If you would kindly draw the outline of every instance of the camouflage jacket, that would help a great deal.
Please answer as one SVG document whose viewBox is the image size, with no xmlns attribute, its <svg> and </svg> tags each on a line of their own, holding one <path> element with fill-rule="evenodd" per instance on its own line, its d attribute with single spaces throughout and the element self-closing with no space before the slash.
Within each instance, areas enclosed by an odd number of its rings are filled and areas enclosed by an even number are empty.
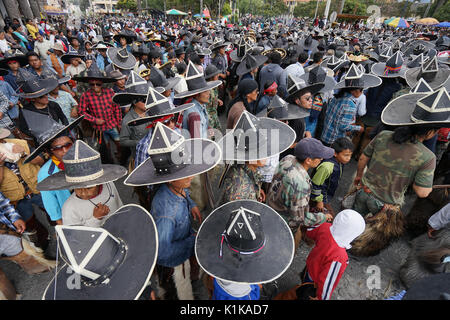
<svg viewBox="0 0 450 320">
<path fill-rule="evenodd" d="M 206 107 L 208 115 L 210 127 L 216 129 L 220 131 L 221 130 L 221 126 L 217 111 L 218 105 L 218 90 L 219 89 L 215 88 L 211 90 L 210 95 L 209 102 Z"/>
<path fill-rule="evenodd" d="M 287 222 L 293 231 L 297 230 L 300 225 L 311 226 L 323 223 L 326 219 L 324 214 L 320 212 L 316 213 L 309 212 L 309 203 L 311 191 L 311 181 L 308 173 L 293 155 L 288 155 L 281 160 L 275 172 L 270 188 L 266 197 L 266 203 L 280 214 Z"/>
<path fill-rule="evenodd" d="M 226 174 L 224 181 L 224 189 L 222 201 L 222 204 L 232 201 L 242 199 L 259 200 L 260 196 L 259 196 L 261 188 L 261 178 L 260 174 L 256 171 L 252 171 L 245 165 L 232 165 L 229 170 Z"/>
</svg>

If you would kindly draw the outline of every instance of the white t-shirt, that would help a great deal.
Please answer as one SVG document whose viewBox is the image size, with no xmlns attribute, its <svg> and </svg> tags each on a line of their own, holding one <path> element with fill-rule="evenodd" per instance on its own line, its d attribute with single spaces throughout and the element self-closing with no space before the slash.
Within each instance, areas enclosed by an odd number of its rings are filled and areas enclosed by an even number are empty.
<svg viewBox="0 0 450 320">
<path fill-rule="evenodd" d="M 76 196 L 75 192 L 67 199 L 62 208 L 62 217 L 63 225 L 81 225 L 91 227 L 100 227 L 104 222 L 106 218 L 110 216 L 123 205 L 122 201 L 116 188 L 113 182 L 108 182 L 110 183 L 103 184 L 102 191 L 98 196 L 89 200 L 82 200 Z M 106 216 L 101 219 L 94 218 L 93 213 L 95 208 L 95 204 L 100 203 L 109 206 L 110 212 Z"/>
</svg>

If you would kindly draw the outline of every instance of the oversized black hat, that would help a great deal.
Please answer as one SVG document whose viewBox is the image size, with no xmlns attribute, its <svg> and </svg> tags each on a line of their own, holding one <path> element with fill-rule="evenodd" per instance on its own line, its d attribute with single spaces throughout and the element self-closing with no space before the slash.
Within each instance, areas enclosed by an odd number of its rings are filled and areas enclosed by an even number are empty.
<svg viewBox="0 0 450 320">
<path fill-rule="evenodd" d="M 121 69 L 127 70 L 132 69 L 135 67 L 136 63 L 136 59 L 133 55 L 128 52 L 126 48 L 119 48 L 112 47 L 108 48 L 106 53 L 107 57 L 111 60 L 112 64 Z"/>
<path fill-rule="evenodd" d="M 420 79 L 417 83 L 412 89 L 411 87 L 410 93 L 427 93 L 425 94 L 431 93 L 434 91 L 426 81 L 422 78 L 420 78 Z"/>
<path fill-rule="evenodd" d="M 209 63 L 205 70 L 204 75 L 205 73 L 205 79 L 207 80 L 219 74 L 221 74 L 221 72 L 215 65 L 211 63 L 210 65 Z"/>
<path fill-rule="evenodd" d="M 195 254 L 200 267 L 211 276 L 220 280 L 248 284 L 259 284 L 273 281 L 281 276 L 292 263 L 295 249 L 292 233 L 283 218 L 274 210 L 265 204 L 251 200 L 236 200 L 227 203 L 214 210 L 204 221 L 199 228 L 195 243 Z"/>
<path fill-rule="evenodd" d="M 313 39 L 312 35 L 308 35 L 303 39 L 299 41 L 299 45 L 302 50 L 305 51 L 312 51 L 316 50 L 319 43 L 317 40 Z"/>
<path fill-rule="evenodd" d="M 190 60 L 187 68 L 186 75 L 185 79 L 189 90 L 175 94 L 175 99 L 182 98 L 193 96 L 202 92 L 210 90 L 222 84 L 221 80 L 206 82 L 206 80 L 203 73 L 199 71 Z"/>
<path fill-rule="evenodd" d="M 59 250 L 58 254 L 65 263 L 57 273 L 44 292 L 43 299 L 48 300 L 127 300 L 138 299 L 147 286 L 156 263 L 158 251 L 158 238 L 157 229 L 153 219 L 149 212 L 142 207 L 134 204 L 129 204 L 123 206 L 106 219 L 101 228 L 59 225 L 55 228 L 58 236 Z M 74 272 L 80 277 L 79 288 L 72 288 L 66 284 L 71 282 L 70 278 L 74 276 Z"/>
<path fill-rule="evenodd" d="M 390 101 L 381 114 L 381 119 L 384 124 L 392 126 L 403 126 L 422 125 L 426 124 L 446 127 L 450 127 L 450 97 L 445 87 L 430 93 L 412 93 L 403 95 Z"/>
<path fill-rule="evenodd" d="M 72 58 L 83 58 L 86 56 L 83 54 L 81 54 L 72 47 L 70 45 L 68 53 L 62 55 L 61 57 L 61 61 L 65 64 L 70 64 Z"/>
<path fill-rule="evenodd" d="M 81 121 L 84 117 L 84 114 L 69 124 L 64 126 L 49 116 L 35 112 L 24 109 L 23 108 L 22 113 L 26 123 L 32 135 L 36 138 L 38 145 L 34 151 L 24 160 L 24 163 L 27 163 L 32 160 L 42 152 L 57 138 L 65 135 L 70 136 L 70 130 L 77 126 Z"/>
<path fill-rule="evenodd" d="M 158 121 L 154 130 L 147 152 L 150 157 L 131 172 L 124 182 L 125 185 L 136 186 L 150 185 L 169 182 L 197 175 L 205 172 L 216 166 L 221 161 L 221 151 L 217 143 L 207 139 L 185 139 L 182 135 L 166 126 Z"/>
<path fill-rule="evenodd" d="M 91 80 L 99 80 L 103 82 L 104 83 L 111 83 L 116 81 L 116 79 L 111 77 L 107 76 L 106 72 L 100 70 L 97 65 L 96 63 L 92 63 L 90 67 L 72 78 L 73 80 L 81 82 L 88 82 Z"/>
<path fill-rule="evenodd" d="M 413 88 L 420 78 L 424 78 L 433 89 L 437 89 L 446 81 L 450 74 L 450 69 L 447 67 L 439 66 L 439 64 L 436 56 L 431 59 L 427 60 L 421 67 L 413 68 L 407 70 L 405 75 L 407 84 Z"/>
<path fill-rule="evenodd" d="M 115 94 L 112 99 L 114 102 L 122 106 L 125 106 L 131 104 L 133 100 L 140 98 L 146 98 L 148 93 L 148 89 L 149 87 L 148 82 L 133 71 L 131 71 L 130 75 L 127 80 L 125 84 L 125 92 L 120 92 Z M 164 88 L 159 87 L 155 89 L 160 93 L 164 91 Z"/>
<path fill-rule="evenodd" d="M 231 42 L 227 42 L 222 39 L 215 39 L 213 43 L 209 48 L 212 52 L 213 51 L 222 47 L 225 47 L 231 44 Z"/>
<path fill-rule="evenodd" d="M 307 83 L 304 79 L 298 78 L 291 74 L 288 75 L 287 84 L 287 89 L 289 96 L 289 97 L 293 97 L 297 95 L 301 92 L 303 92 L 310 91 L 313 95 L 317 93 L 322 89 L 324 88 L 325 84 L 326 83 L 315 83 L 311 84 Z"/>
<path fill-rule="evenodd" d="M 234 128 L 218 141 L 222 151 L 222 156 L 224 161 L 254 161 L 264 159 L 281 153 L 286 150 L 294 143 L 296 136 L 295 132 L 291 127 L 284 123 L 274 119 L 262 117 L 258 118 L 247 111 L 243 111 Z"/>
<path fill-rule="evenodd" d="M 3 59 L 0 59 L 0 68 L 4 69 L 9 70 L 8 63 L 8 62 L 12 61 L 16 61 L 19 62 L 20 66 L 23 67 L 27 65 L 28 65 L 28 59 L 26 55 L 21 51 L 17 49 L 16 50 L 12 50 L 6 51 L 3 57 Z"/>
<path fill-rule="evenodd" d="M 134 56 L 138 56 L 147 55 L 150 53 L 150 49 L 147 46 L 140 42 L 133 42 L 132 47 L 132 53 Z"/>
<path fill-rule="evenodd" d="M 117 180 L 127 174 L 127 169 L 119 165 L 109 164 L 102 164 L 101 161 L 100 153 L 93 149 L 82 140 L 76 140 L 74 144 L 64 156 L 62 160 L 64 164 L 64 170 L 50 176 L 38 183 L 37 189 L 41 191 L 63 190 L 67 189 L 88 188 Z"/>
<path fill-rule="evenodd" d="M 160 87 L 164 88 L 164 92 L 171 89 L 178 84 L 178 82 L 182 79 L 178 77 L 175 77 L 167 79 L 163 72 L 157 68 L 151 65 L 150 70 L 150 81 L 153 85 L 155 87 Z"/>
<path fill-rule="evenodd" d="M 59 84 L 58 80 L 55 78 L 40 79 L 36 76 L 32 74 L 26 69 L 20 68 L 17 75 L 16 82 L 20 87 L 22 92 L 17 95 L 21 98 L 28 98 L 28 99 L 41 97 L 47 94 L 55 89 Z"/>
<path fill-rule="evenodd" d="M 282 121 L 303 118 L 310 116 L 310 111 L 298 106 L 294 104 L 287 103 L 287 102 L 277 95 L 275 95 L 265 110 L 263 110 L 255 115 L 258 117 L 266 117 L 271 118 Z"/>
<path fill-rule="evenodd" d="M 423 53 L 421 53 L 413 58 L 411 55 L 410 60 L 407 64 L 407 68 L 415 68 L 420 67 L 425 63 L 426 59 Z"/>
<path fill-rule="evenodd" d="M 309 71 L 304 74 L 299 78 L 305 80 L 308 85 L 320 84 L 324 84 L 324 87 L 318 92 L 326 92 L 332 90 L 333 90 L 337 83 L 336 82 L 333 77 L 327 75 L 327 74 L 324 69 L 321 65 L 318 65 L 313 68 L 308 70 Z"/>
<path fill-rule="evenodd" d="M 236 70 L 236 75 L 241 76 L 252 71 L 253 69 L 257 68 L 265 63 L 268 59 L 268 57 L 264 55 L 253 55 L 249 53 L 247 53 L 241 61 L 238 66 Z"/>
<path fill-rule="evenodd" d="M 382 81 L 378 76 L 373 75 L 361 72 L 356 64 L 352 64 L 347 72 L 344 76 L 342 80 L 336 85 L 335 89 L 352 88 L 361 88 L 366 89 L 371 87 L 375 87 L 381 85 Z"/>
<path fill-rule="evenodd" d="M 401 51 L 397 50 L 385 63 L 381 62 L 372 65 L 371 72 L 376 75 L 380 77 L 391 78 L 400 77 L 404 77 L 407 69 L 407 67 L 404 63 L 404 60 L 402 56 Z"/>
<path fill-rule="evenodd" d="M 145 116 L 140 118 L 134 119 L 126 124 L 132 126 L 136 126 L 145 123 L 174 114 L 179 113 L 190 108 L 194 106 L 194 103 L 189 103 L 178 106 L 172 106 L 168 98 L 161 94 L 161 90 L 157 90 L 150 87 L 148 90 L 146 97 L 146 108 L 147 108 Z"/>
<path fill-rule="evenodd" d="M 236 47 L 236 49 L 230 53 L 230 58 L 235 62 L 241 62 L 245 55 L 247 51 L 250 47 L 245 40 L 245 38 L 243 37 L 241 37 L 238 44 L 234 47 Z"/>
<path fill-rule="evenodd" d="M 126 38 L 127 44 L 131 44 L 137 39 L 137 35 L 133 31 L 125 29 L 118 34 L 113 36 L 114 41 L 119 42 L 121 37 L 122 37 Z"/>
</svg>

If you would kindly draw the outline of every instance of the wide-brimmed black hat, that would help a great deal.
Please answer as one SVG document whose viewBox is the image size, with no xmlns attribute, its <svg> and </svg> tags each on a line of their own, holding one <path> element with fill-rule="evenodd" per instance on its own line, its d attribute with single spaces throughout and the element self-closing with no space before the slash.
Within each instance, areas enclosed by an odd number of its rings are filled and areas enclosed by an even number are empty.
<svg viewBox="0 0 450 320">
<path fill-rule="evenodd" d="M 446 127 L 450 127 L 450 100 L 448 92 L 445 87 L 431 93 L 412 93 L 403 95 L 390 101 L 381 114 L 381 119 L 384 124 L 392 126 L 403 126 L 422 125 L 426 124 Z"/>
<path fill-rule="evenodd" d="M 426 61 L 426 59 L 423 53 L 418 54 L 420 55 L 415 56 L 411 56 L 409 60 L 406 65 L 408 69 L 409 68 L 417 68 L 422 66 Z"/>
<path fill-rule="evenodd" d="M 301 76 L 299 78 L 305 80 L 308 85 L 319 84 L 324 84 L 323 88 L 320 89 L 319 92 L 325 92 L 333 90 L 337 83 L 336 82 L 333 77 L 327 75 L 327 74 L 324 69 L 321 65 L 317 65 L 317 66 L 311 69 L 308 69 L 308 72 L 307 72 Z"/>
<path fill-rule="evenodd" d="M 178 56 L 182 54 L 185 54 L 186 53 L 184 47 L 177 47 L 177 49 L 176 47 L 174 51 L 176 55 L 177 56 Z"/>
<path fill-rule="evenodd" d="M 239 64 L 236 70 L 236 75 L 241 76 L 252 71 L 253 70 L 264 64 L 268 59 L 268 57 L 263 55 L 253 55 L 249 53 L 246 53 L 246 54 L 242 60 Z"/>
<path fill-rule="evenodd" d="M 56 121 L 52 118 L 46 115 L 35 112 L 26 109 L 22 109 L 22 113 L 26 123 L 32 135 L 36 138 L 38 145 L 34 151 L 24 160 L 24 163 L 28 163 L 32 160 L 47 148 L 55 139 L 65 135 L 70 136 L 70 131 L 78 125 L 84 117 L 84 114 L 69 124 L 67 125 L 63 125 Z"/>
<path fill-rule="evenodd" d="M 149 83 L 135 72 L 131 71 L 130 75 L 127 80 L 125 84 L 125 92 L 120 92 L 115 94 L 112 99 L 113 101 L 121 106 L 125 106 L 131 104 L 133 100 L 141 98 L 145 99 L 148 93 Z M 164 88 L 158 87 L 154 89 L 160 93 L 164 92 Z"/>
<path fill-rule="evenodd" d="M 241 37 L 238 44 L 236 45 L 236 49 L 230 53 L 230 58 L 235 62 L 241 62 L 245 55 L 247 51 L 250 47 L 243 37 Z"/>
<path fill-rule="evenodd" d="M 28 65 L 28 59 L 26 55 L 21 51 L 16 49 L 17 50 L 12 50 L 5 52 L 5 53 L 2 59 L 0 59 L 0 68 L 4 69 L 9 70 L 8 63 L 8 62 L 13 61 L 15 61 L 19 62 L 20 66 L 23 67 L 27 65 Z"/>
<path fill-rule="evenodd" d="M 420 78 L 420 79 L 414 87 L 412 88 L 411 89 L 409 93 L 424 93 L 426 94 L 431 93 L 434 91 L 426 81 L 422 78 Z"/>
<path fill-rule="evenodd" d="M 359 88 L 366 89 L 371 87 L 375 87 L 381 85 L 382 81 L 378 76 L 373 75 L 362 72 L 356 65 L 357 64 L 352 64 L 349 69 L 347 73 L 343 76 L 342 80 L 335 86 L 335 89 L 354 88 Z"/>
<path fill-rule="evenodd" d="M 414 87 L 420 78 L 424 78 L 433 89 L 434 90 L 440 87 L 448 78 L 450 74 L 450 69 L 447 67 L 439 66 L 439 64 L 436 56 L 435 56 L 427 61 L 420 67 L 408 69 L 405 74 L 406 82 L 410 87 Z"/>
<path fill-rule="evenodd" d="M 127 70 L 132 69 L 135 67 L 136 63 L 136 59 L 133 55 L 128 52 L 126 48 L 120 48 L 122 49 L 111 47 L 109 48 L 108 48 L 106 53 L 107 57 L 111 60 L 112 64 L 121 69 Z"/>
<path fill-rule="evenodd" d="M 93 149 L 82 140 L 76 140 L 74 144 L 64 156 L 62 160 L 64 164 L 64 170 L 50 176 L 38 183 L 37 189 L 41 191 L 47 191 L 84 188 L 88 188 L 117 180 L 127 174 L 127 169 L 119 165 L 109 164 L 102 164 L 101 161 L 100 153 Z"/>
<path fill-rule="evenodd" d="M 32 74 L 26 69 L 20 68 L 17 75 L 16 80 L 17 85 L 19 86 L 22 91 L 17 94 L 21 98 L 25 98 L 29 99 L 41 97 L 47 94 L 55 89 L 59 84 L 55 76 L 55 78 L 40 79 L 36 76 Z"/>
<path fill-rule="evenodd" d="M 122 37 L 126 38 L 127 44 L 131 44 L 137 39 L 137 35 L 133 31 L 124 29 L 126 30 L 122 30 L 119 34 L 113 36 L 114 41 L 119 42 L 121 37 Z"/>
<path fill-rule="evenodd" d="M 59 255 L 65 263 L 57 273 L 44 292 L 43 299 L 48 300 L 127 300 L 138 299 L 148 284 L 157 260 L 158 248 L 158 238 L 157 229 L 151 214 L 141 206 L 133 204 L 129 204 L 121 207 L 105 220 L 101 228 L 59 225 L 55 228 L 58 236 L 59 250 Z M 75 273 L 80 276 L 80 288 L 71 288 L 68 284 Z"/>
<path fill-rule="evenodd" d="M 213 44 L 209 46 L 209 50 L 213 51 L 222 47 L 225 47 L 231 44 L 231 42 L 227 42 L 222 39 L 218 39 L 214 40 Z"/>
<path fill-rule="evenodd" d="M 150 52 L 150 50 L 147 45 L 145 45 L 141 42 L 134 41 L 132 45 L 132 54 L 137 57 L 144 55 L 148 55 Z"/>
<path fill-rule="evenodd" d="M 371 68 L 371 72 L 377 76 L 387 78 L 404 77 L 407 69 L 407 67 L 404 62 L 404 60 L 400 51 L 396 51 L 385 63 L 381 62 L 373 64 Z"/>
<path fill-rule="evenodd" d="M 187 68 L 186 75 L 185 79 L 189 90 L 175 94 L 175 99 L 189 97 L 212 89 L 222 84 L 221 80 L 206 82 L 206 80 L 203 73 L 199 71 L 190 60 Z"/>
<path fill-rule="evenodd" d="M 221 151 L 217 143 L 207 139 L 186 139 L 180 134 L 158 121 L 154 130 L 147 152 L 150 157 L 131 172 L 124 182 L 124 184 L 134 186 L 150 185 L 169 182 L 197 175 L 205 172 L 216 166 L 221 161 Z"/>
<path fill-rule="evenodd" d="M 287 103 L 287 102 L 277 95 L 275 95 L 269 104 L 266 109 L 256 114 L 256 117 L 266 117 L 271 118 L 282 121 L 304 118 L 308 117 L 310 115 L 310 111 L 294 104 Z"/>
<path fill-rule="evenodd" d="M 309 84 L 304 80 L 300 78 L 298 78 L 291 74 L 288 75 L 287 84 L 287 90 L 290 98 L 298 95 L 300 92 L 304 92 L 309 91 L 313 95 L 317 93 L 322 89 L 324 88 L 325 84 L 326 83 L 319 83 Z"/>
<path fill-rule="evenodd" d="M 104 83 L 111 83 L 117 81 L 117 79 L 110 77 L 106 74 L 106 72 L 100 70 L 97 65 L 96 63 L 92 63 L 90 67 L 72 78 L 73 80 L 81 82 L 88 82 L 91 80 L 99 80 L 103 82 Z"/>
<path fill-rule="evenodd" d="M 313 39 L 311 35 L 308 35 L 308 36 L 301 40 L 298 43 L 300 47 L 303 51 L 312 51 L 316 50 L 319 43 L 317 40 Z"/>
<path fill-rule="evenodd" d="M 274 119 L 261 117 L 259 118 L 244 110 L 233 129 L 228 132 L 218 143 L 222 150 L 222 156 L 224 161 L 255 161 L 267 158 L 281 153 L 286 150 L 294 143 L 296 136 L 295 132 L 291 127 L 284 123 Z"/>
<path fill-rule="evenodd" d="M 68 53 L 62 55 L 61 57 L 61 61 L 65 64 L 70 64 L 72 58 L 83 58 L 86 56 L 83 54 L 81 54 L 72 47 L 70 45 Z"/>
<path fill-rule="evenodd" d="M 159 91 L 154 88 L 149 88 L 146 97 L 146 111 L 145 116 L 140 118 L 134 119 L 126 124 L 129 126 L 136 126 L 141 124 L 150 122 L 155 120 L 161 118 L 174 114 L 179 113 L 190 108 L 194 106 L 194 103 L 189 103 L 178 106 L 172 106 L 168 98 L 161 94 L 160 89 Z"/>
<path fill-rule="evenodd" d="M 270 282 L 280 277 L 292 263 L 295 249 L 292 233 L 283 218 L 274 210 L 265 204 L 251 200 L 236 200 L 227 203 L 214 210 L 204 221 L 199 228 L 195 243 L 195 254 L 200 267 L 207 273 L 216 279 L 238 283 L 255 284 Z"/>
<path fill-rule="evenodd" d="M 195 52 L 199 57 L 208 56 L 206 55 L 211 55 L 212 53 L 213 52 L 209 49 L 207 48 L 203 48 L 198 46 L 195 48 Z"/>
<path fill-rule="evenodd" d="M 178 82 L 182 79 L 178 77 L 175 77 L 167 79 L 162 71 L 157 68 L 151 65 L 150 70 L 150 81 L 153 85 L 155 87 L 160 87 L 164 88 L 164 92 L 171 89 L 178 84 Z"/>
</svg>

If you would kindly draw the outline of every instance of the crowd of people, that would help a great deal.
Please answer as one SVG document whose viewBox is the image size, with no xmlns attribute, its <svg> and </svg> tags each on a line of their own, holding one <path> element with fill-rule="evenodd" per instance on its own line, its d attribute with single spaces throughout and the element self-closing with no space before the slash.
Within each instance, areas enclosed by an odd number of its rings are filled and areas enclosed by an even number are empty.
<svg viewBox="0 0 450 320">
<path fill-rule="evenodd" d="M 145 296 L 154 299 L 196 299 L 191 283 L 202 280 L 212 300 L 300 299 L 329 300 L 349 263 L 348 250 L 355 256 L 374 256 L 397 239 L 414 223 L 429 233 L 423 241 L 437 238 L 449 229 L 450 209 L 448 190 L 450 183 L 449 159 L 450 120 L 449 77 L 450 40 L 447 29 L 428 28 L 398 29 L 332 24 L 322 21 L 297 20 L 286 23 L 245 19 L 238 25 L 191 19 L 182 24 L 154 19 L 118 19 L 84 20 L 80 28 L 56 28 L 45 21 L 9 21 L 0 35 L 0 201 L 0 254 L 32 274 L 53 270 L 57 253 L 83 280 L 79 291 L 65 288 L 68 273 L 60 269 L 44 293 L 44 299 L 135 299 Z M 447 192 L 439 206 L 421 221 L 410 222 L 401 210 L 408 192 L 426 200 L 435 190 Z M 302 240 L 312 246 L 300 282 L 278 286 Z M 124 183 L 138 195 L 140 206 L 123 203 L 115 181 L 126 176 Z M 342 187 L 343 170 L 352 159 L 358 162 L 352 185 Z M 426 276 L 445 273 L 449 252 L 442 249 L 435 258 L 439 266 Z M 6 277 L 0 277 L 0 295 L 13 300 L 16 291 Z M 350 189 L 339 208 L 331 204 L 338 187 Z M 49 225 L 55 227 L 56 234 L 35 216 L 36 207 L 44 211 Z M 61 252 L 49 252 L 50 240 L 57 239 Z M 409 274 L 404 272 L 403 279 L 411 290 Z"/>
</svg>

